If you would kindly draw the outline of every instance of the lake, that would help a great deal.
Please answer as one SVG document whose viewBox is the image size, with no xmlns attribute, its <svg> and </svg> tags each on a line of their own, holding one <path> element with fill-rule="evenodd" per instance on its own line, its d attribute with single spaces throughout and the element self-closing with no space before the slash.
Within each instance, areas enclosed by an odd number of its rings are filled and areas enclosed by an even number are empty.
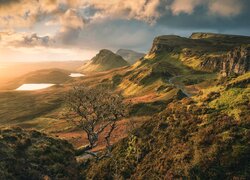
<svg viewBox="0 0 250 180">
<path fill-rule="evenodd" d="M 78 77 L 82 77 L 86 75 L 79 73 L 72 73 L 68 76 L 75 78 Z"/>
<path fill-rule="evenodd" d="M 19 91 L 28 91 L 39 90 L 48 88 L 53 86 L 56 84 L 49 84 L 42 83 L 38 84 L 24 84 L 20 86 L 20 87 L 15 90 Z"/>
</svg>

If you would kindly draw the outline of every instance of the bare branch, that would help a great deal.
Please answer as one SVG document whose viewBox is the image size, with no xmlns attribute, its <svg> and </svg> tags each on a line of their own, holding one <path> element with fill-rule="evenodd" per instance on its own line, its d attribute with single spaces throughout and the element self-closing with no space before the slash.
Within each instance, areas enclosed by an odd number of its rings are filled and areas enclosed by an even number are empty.
<svg viewBox="0 0 250 180">
<path fill-rule="evenodd" d="M 127 116 L 127 106 L 123 103 L 123 99 L 121 95 L 111 93 L 111 91 L 102 87 L 97 88 L 93 89 L 82 87 L 74 87 L 72 91 L 67 95 L 66 100 L 67 106 L 70 112 L 68 113 L 69 119 L 72 122 L 78 127 L 82 129 L 85 133 L 86 132 L 89 143 L 87 150 L 86 148 L 81 151 L 90 154 L 90 150 L 97 146 L 99 141 L 99 137 L 101 133 L 108 129 L 108 133 L 105 137 L 107 152 L 98 157 L 93 156 L 98 159 L 101 157 L 109 157 L 110 155 L 112 145 L 110 141 L 111 135 L 116 127 L 116 122 L 121 118 Z"/>
</svg>

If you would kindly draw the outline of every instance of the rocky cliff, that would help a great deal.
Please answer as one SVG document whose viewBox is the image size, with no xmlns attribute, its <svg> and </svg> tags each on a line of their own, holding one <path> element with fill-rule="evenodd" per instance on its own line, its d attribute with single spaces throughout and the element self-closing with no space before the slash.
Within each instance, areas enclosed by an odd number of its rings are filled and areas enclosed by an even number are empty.
<svg viewBox="0 0 250 180">
<path fill-rule="evenodd" d="M 220 55 L 222 56 L 212 57 L 208 57 L 204 59 L 205 60 L 200 63 L 201 69 L 211 70 L 212 71 L 221 72 L 223 76 L 228 76 L 233 74 L 240 75 L 244 74 L 249 71 L 250 71 L 250 49 L 249 47 L 245 47 L 241 46 L 243 47 L 237 47 L 233 49 L 227 53 Z"/>
<path fill-rule="evenodd" d="M 232 74 L 236 74 L 240 75 L 245 73 L 249 71 L 250 67 L 249 49 L 250 41 L 250 37 L 243 36 L 225 35 L 209 33 L 193 33 L 190 38 L 186 38 L 178 36 L 171 35 L 165 36 L 161 36 L 157 37 L 154 41 L 151 49 L 149 55 L 153 54 L 157 56 L 168 53 L 168 54 L 178 56 L 180 61 L 185 65 L 194 69 L 195 70 L 199 70 L 211 72 L 221 72 L 225 76 Z M 169 59 L 165 59 L 166 61 Z"/>
<path fill-rule="evenodd" d="M 223 60 L 222 65 L 222 71 L 225 76 L 229 75 L 233 73 L 238 74 L 243 74 L 249 71 L 250 71 L 250 47 L 239 47 L 230 51 L 227 55 Z"/>
</svg>

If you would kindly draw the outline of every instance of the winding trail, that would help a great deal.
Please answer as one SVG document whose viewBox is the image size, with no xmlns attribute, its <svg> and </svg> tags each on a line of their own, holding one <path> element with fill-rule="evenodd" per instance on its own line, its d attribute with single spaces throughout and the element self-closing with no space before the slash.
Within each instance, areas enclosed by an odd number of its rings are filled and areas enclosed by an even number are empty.
<svg viewBox="0 0 250 180">
<path fill-rule="evenodd" d="M 168 79 L 169 84 L 170 84 L 177 88 L 178 89 L 179 89 L 188 97 L 192 97 L 192 94 L 188 93 L 186 89 L 184 88 L 186 87 L 175 82 L 176 78 L 182 77 L 185 75 L 177 75 L 179 76 L 170 77 L 172 78 Z"/>
</svg>

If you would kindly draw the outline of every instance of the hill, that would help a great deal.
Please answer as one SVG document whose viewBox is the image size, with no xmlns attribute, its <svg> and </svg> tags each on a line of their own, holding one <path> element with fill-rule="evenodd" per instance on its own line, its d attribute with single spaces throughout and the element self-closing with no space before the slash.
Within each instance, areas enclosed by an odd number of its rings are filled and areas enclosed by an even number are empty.
<svg viewBox="0 0 250 180">
<path fill-rule="evenodd" d="M 9 82 L 5 83 L 5 86 L 1 87 L 3 89 L 8 89 L 12 90 L 17 88 L 18 87 L 23 84 L 42 83 L 46 83 L 59 84 L 63 83 L 71 79 L 69 75 L 70 75 L 70 71 L 61 69 L 45 69 L 43 70 L 39 70 L 28 73 L 24 75 Z"/>
<path fill-rule="evenodd" d="M 125 66 L 100 73 L 91 73 L 84 78 L 75 80 L 76 84 L 94 88 L 98 85 L 102 85 L 123 94 L 126 102 L 130 102 L 129 117 L 122 119 L 113 135 L 114 144 L 111 157 L 98 160 L 87 159 L 78 156 L 82 179 L 162 179 L 166 178 L 173 179 L 249 179 L 250 175 L 249 166 L 249 121 L 250 83 L 249 68 L 249 37 L 203 33 L 199 33 L 187 38 L 170 35 L 166 35 L 155 38 L 150 52 L 132 66 Z M 18 125 L 24 128 L 35 128 L 68 140 L 78 147 L 86 144 L 86 134 L 68 123 L 63 115 L 65 111 L 62 99 L 67 91 L 74 85 L 66 82 L 64 85 L 39 92 L 1 92 L 0 103 L 0 120 L 2 126 Z M 102 64 L 113 58 L 106 58 L 107 53 L 112 55 L 107 57 L 114 57 L 112 52 L 103 49 L 88 65 L 90 70 L 96 70 L 97 66 L 92 64 Z M 94 151 L 101 152 L 105 146 L 98 146 Z"/>
<path fill-rule="evenodd" d="M 74 150 L 72 146 L 65 141 L 52 138 L 42 133 L 35 131 L 25 131 L 19 128 L 14 128 L 12 129 L 0 129 L 0 175 L 1 179 L 77 179 L 79 174 L 78 172 L 76 160 L 74 156 Z"/>
<path fill-rule="evenodd" d="M 109 50 L 103 49 L 94 57 L 88 62 L 79 69 L 84 72 L 96 72 L 105 71 L 129 65 L 127 61 L 126 61 L 120 56 L 116 54 Z"/>
<path fill-rule="evenodd" d="M 137 52 L 132 50 L 123 49 L 119 49 L 116 53 L 118 55 L 122 56 L 129 64 L 133 64 L 138 60 L 146 55 L 147 54 Z"/>
<path fill-rule="evenodd" d="M 105 159 L 97 163 L 93 162 L 85 168 L 83 175 L 90 179 L 116 179 L 113 177 L 118 177 L 122 179 L 163 179 L 167 177 L 171 179 L 248 179 L 250 175 L 249 153 L 250 149 L 249 144 L 249 114 L 250 88 L 249 84 L 250 78 L 249 73 L 240 76 L 233 78 L 227 78 L 222 81 L 218 80 L 217 85 L 207 89 L 203 89 L 202 94 L 189 98 L 185 98 L 181 100 L 175 100 L 167 104 L 166 108 L 160 113 L 154 116 L 140 127 L 134 129 L 130 135 L 114 146 L 113 153 L 113 157 L 109 159 Z"/>
<path fill-rule="evenodd" d="M 122 80 L 118 87 L 124 91 L 124 95 L 134 95 L 138 93 L 143 93 L 144 91 L 148 91 L 148 88 L 153 89 L 157 89 L 169 83 L 168 82 L 172 77 L 179 76 L 176 79 L 181 81 L 187 77 L 191 83 L 204 81 L 212 77 L 216 77 L 218 73 L 225 77 L 244 74 L 250 70 L 250 37 L 226 35 L 209 36 L 206 38 L 194 38 L 195 34 L 191 38 L 187 38 L 173 35 L 163 35 L 155 38 L 150 51 L 145 57 L 137 62 L 130 70 L 131 71 L 121 78 Z"/>
<path fill-rule="evenodd" d="M 0 87 L 5 86 L 5 83 L 12 81 L 16 78 L 17 78 L 26 74 L 40 70 L 49 69 L 56 69 L 54 68 L 60 69 L 64 69 L 69 71 L 74 72 L 82 65 L 84 61 L 58 61 L 50 62 L 44 61 L 46 62 L 4 62 L 6 63 L 1 62 L 0 65 Z"/>
</svg>

